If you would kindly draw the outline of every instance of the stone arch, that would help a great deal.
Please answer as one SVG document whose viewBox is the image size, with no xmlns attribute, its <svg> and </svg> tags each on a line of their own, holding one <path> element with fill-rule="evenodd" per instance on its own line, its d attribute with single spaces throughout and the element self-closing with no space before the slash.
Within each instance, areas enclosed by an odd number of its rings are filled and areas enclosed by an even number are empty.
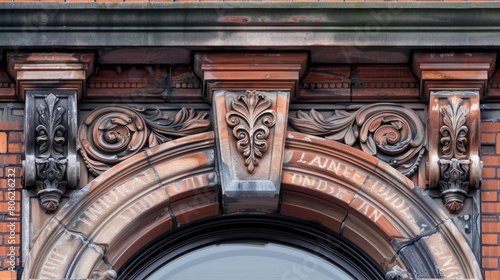
<svg viewBox="0 0 500 280">
<path fill-rule="evenodd" d="M 448 278 L 481 279 L 479 267 L 468 245 L 455 226 L 441 210 L 409 180 L 391 167 L 373 157 L 339 143 L 290 131 L 287 136 L 281 190 L 282 202 L 278 214 L 317 222 L 339 233 L 355 243 L 388 271 L 398 266 L 403 270 L 408 270 L 415 278 Z M 95 270 L 119 269 L 138 249 L 163 233 L 180 225 L 205 218 L 222 215 L 219 193 L 219 179 L 216 172 L 213 133 L 209 132 L 175 140 L 147 150 L 119 164 L 98 177 L 82 189 L 71 195 L 70 199 L 46 225 L 34 242 L 22 279 L 65 278 L 90 278 Z"/>
</svg>

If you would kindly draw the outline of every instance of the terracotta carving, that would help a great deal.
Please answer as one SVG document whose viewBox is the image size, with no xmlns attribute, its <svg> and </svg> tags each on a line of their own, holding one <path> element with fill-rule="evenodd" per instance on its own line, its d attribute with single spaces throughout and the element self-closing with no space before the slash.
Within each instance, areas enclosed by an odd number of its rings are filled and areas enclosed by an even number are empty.
<svg viewBox="0 0 500 280">
<path fill-rule="evenodd" d="M 265 98 L 264 93 L 253 90 L 249 90 L 239 96 L 237 101 L 232 100 L 231 104 L 232 110 L 227 112 L 226 117 L 227 124 L 231 127 L 233 136 L 237 139 L 237 149 L 245 158 L 245 164 L 249 173 L 253 173 L 255 168 L 258 164 L 258 160 L 268 149 L 268 144 L 267 139 L 269 136 L 269 128 L 275 125 L 276 121 L 276 111 L 271 109 L 271 100 Z"/>
<path fill-rule="evenodd" d="M 350 146 L 359 145 L 362 150 L 383 160 L 407 176 L 411 176 L 418 168 L 425 150 L 426 136 L 423 123 L 413 110 L 397 104 L 381 103 L 364 106 L 353 112 L 338 110 L 330 117 L 326 118 L 320 113 L 313 109 L 307 113 L 298 111 L 295 117 L 289 117 L 290 124 L 300 132 L 318 136 L 323 136 L 328 139 L 342 142 Z"/>
<path fill-rule="evenodd" d="M 442 145 L 441 151 L 442 153 L 439 161 L 441 176 L 439 183 L 443 200 L 450 212 L 458 212 L 462 209 L 468 190 L 469 183 L 467 179 L 469 172 L 469 168 L 470 160 L 467 159 L 466 151 L 467 137 L 468 129 L 466 125 L 466 119 L 469 109 L 463 103 L 462 99 L 456 96 L 452 96 L 447 99 L 449 105 L 440 108 L 440 112 L 444 124 L 440 129 L 440 142 Z"/>
<path fill-rule="evenodd" d="M 178 137 L 205 132 L 210 128 L 210 121 L 207 113 L 197 113 L 193 109 L 189 110 L 182 108 L 173 119 L 157 109 L 153 114 L 147 114 L 145 108 L 135 108 L 123 106 L 115 106 L 113 107 L 102 107 L 95 110 L 85 119 L 79 129 L 78 137 L 79 141 L 79 150 L 89 170 L 96 176 L 107 170 L 113 165 L 127 159 L 146 147 L 153 147 Z"/>
</svg>

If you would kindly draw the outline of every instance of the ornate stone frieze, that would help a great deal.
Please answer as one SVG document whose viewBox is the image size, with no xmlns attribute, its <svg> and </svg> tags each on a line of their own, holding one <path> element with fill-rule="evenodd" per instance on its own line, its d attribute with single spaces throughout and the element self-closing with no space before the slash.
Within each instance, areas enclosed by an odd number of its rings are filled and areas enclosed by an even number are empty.
<svg viewBox="0 0 500 280">
<path fill-rule="evenodd" d="M 289 116 L 289 122 L 294 128 L 301 132 L 313 135 L 320 136 L 333 140 L 342 142 L 350 146 L 358 145 L 364 152 L 375 156 L 391 165 L 405 175 L 410 177 L 417 169 L 425 150 L 426 135 L 423 123 L 414 111 L 401 105 L 386 103 L 379 103 L 365 106 L 353 112 L 342 110 L 336 110 L 332 116 L 326 118 L 320 113 L 313 109 L 307 113 L 298 110 L 295 117 Z"/>
<path fill-rule="evenodd" d="M 258 161 L 268 149 L 268 138 L 270 133 L 269 129 L 275 125 L 276 121 L 276 111 L 271 109 L 271 100 L 265 98 L 264 93 L 253 90 L 249 90 L 238 96 L 237 100 L 233 100 L 231 103 L 232 110 L 227 112 L 226 119 L 228 126 L 232 128 L 232 134 L 238 140 L 236 144 L 237 149 L 245 158 L 245 165 L 249 173 L 253 173 L 258 163 Z"/>
<path fill-rule="evenodd" d="M 477 148 L 479 133 L 477 125 L 470 125 L 474 123 L 479 123 L 478 102 L 478 92 L 451 91 L 433 91 L 431 94 L 431 105 L 433 109 L 431 113 L 430 126 L 433 131 L 439 131 L 439 134 L 430 136 L 430 154 L 429 173 L 431 185 L 438 183 L 443 201 L 450 212 L 457 213 L 461 210 L 466 198 L 470 185 L 477 187 L 480 176 L 480 163 Z"/>
<path fill-rule="evenodd" d="M 26 156 L 24 163 L 25 183 L 27 187 L 35 186 L 43 209 L 48 212 L 53 212 L 58 208 L 60 199 L 64 194 L 67 187 L 75 188 L 76 184 L 77 165 L 75 151 L 75 144 L 71 141 L 75 139 L 76 121 L 72 117 L 76 111 L 76 92 L 50 91 L 26 92 L 26 111 L 33 113 L 28 113 L 25 120 Z"/>
<path fill-rule="evenodd" d="M 182 108 L 173 119 L 158 109 L 151 114 L 147 113 L 145 108 L 141 107 L 135 108 L 124 106 L 106 106 L 94 110 L 87 116 L 80 127 L 78 132 L 79 150 L 89 171 L 97 176 L 107 170 L 112 166 L 134 155 L 144 148 L 153 147 L 176 138 L 207 131 L 210 127 L 210 121 L 207 113 L 198 113 L 191 109 Z"/>
</svg>

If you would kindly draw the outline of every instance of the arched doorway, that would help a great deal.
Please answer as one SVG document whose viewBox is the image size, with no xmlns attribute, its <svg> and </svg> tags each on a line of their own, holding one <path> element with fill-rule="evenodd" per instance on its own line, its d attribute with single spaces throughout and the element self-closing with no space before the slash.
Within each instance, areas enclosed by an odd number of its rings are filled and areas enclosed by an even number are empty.
<svg viewBox="0 0 500 280">
<path fill-rule="evenodd" d="M 479 267 L 463 237 L 445 214 L 434 206 L 432 200 L 410 181 L 391 167 L 364 153 L 336 142 L 299 133 L 289 132 L 286 141 L 280 207 L 274 215 L 320 225 L 363 249 L 364 253 L 387 273 L 406 270 L 411 278 L 452 278 L 481 279 Z M 72 195 L 69 202 L 61 208 L 36 239 L 27 263 L 23 278 L 89 278 L 97 270 L 104 271 L 110 268 L 119 271 L 142 248 L 166 232 L 206 219 L 224 217 L 218 187 L 219 179 L 216 171 L 213 133 L 204 133 L 175 140 L 145 151 L 115 166 Z"/>
</svg>

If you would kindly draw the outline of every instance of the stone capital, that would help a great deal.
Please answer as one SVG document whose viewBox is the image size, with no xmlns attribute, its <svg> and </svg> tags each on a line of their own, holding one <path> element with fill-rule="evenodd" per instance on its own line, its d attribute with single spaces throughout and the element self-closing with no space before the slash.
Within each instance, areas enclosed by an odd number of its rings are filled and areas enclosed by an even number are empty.
<svg viewBox="0 0 500 280">
<path fill-rule="evenodd" d="M 416 52 L 413 57 L 413 72 L 420 80 L 420 86 L 421 94 L 425 100 L 429 100 L 430 96 L 430 91 L 435 90 L 475 90 L 479 92 L 480 98 L 484 98 L 486 94 L 487 80 L 493 73 L 495 69 L 496 57 L 496 53 L 487 53 L 475 52 L 471 53 L 439 52 Z"/>
<path fill-rule="evenodd" d="M 85 82 L 94 70 L 94 54 L 88 53 L 11 53 L 7 55 L 7 72 L 16 80 L 17 95 L 21 100 L 25 101 L 26 91 L 33 89 L 48 88 L 55 88 L 76 90 L 78 100 L 80 100 L 85 89 Z"/>
</svg>

